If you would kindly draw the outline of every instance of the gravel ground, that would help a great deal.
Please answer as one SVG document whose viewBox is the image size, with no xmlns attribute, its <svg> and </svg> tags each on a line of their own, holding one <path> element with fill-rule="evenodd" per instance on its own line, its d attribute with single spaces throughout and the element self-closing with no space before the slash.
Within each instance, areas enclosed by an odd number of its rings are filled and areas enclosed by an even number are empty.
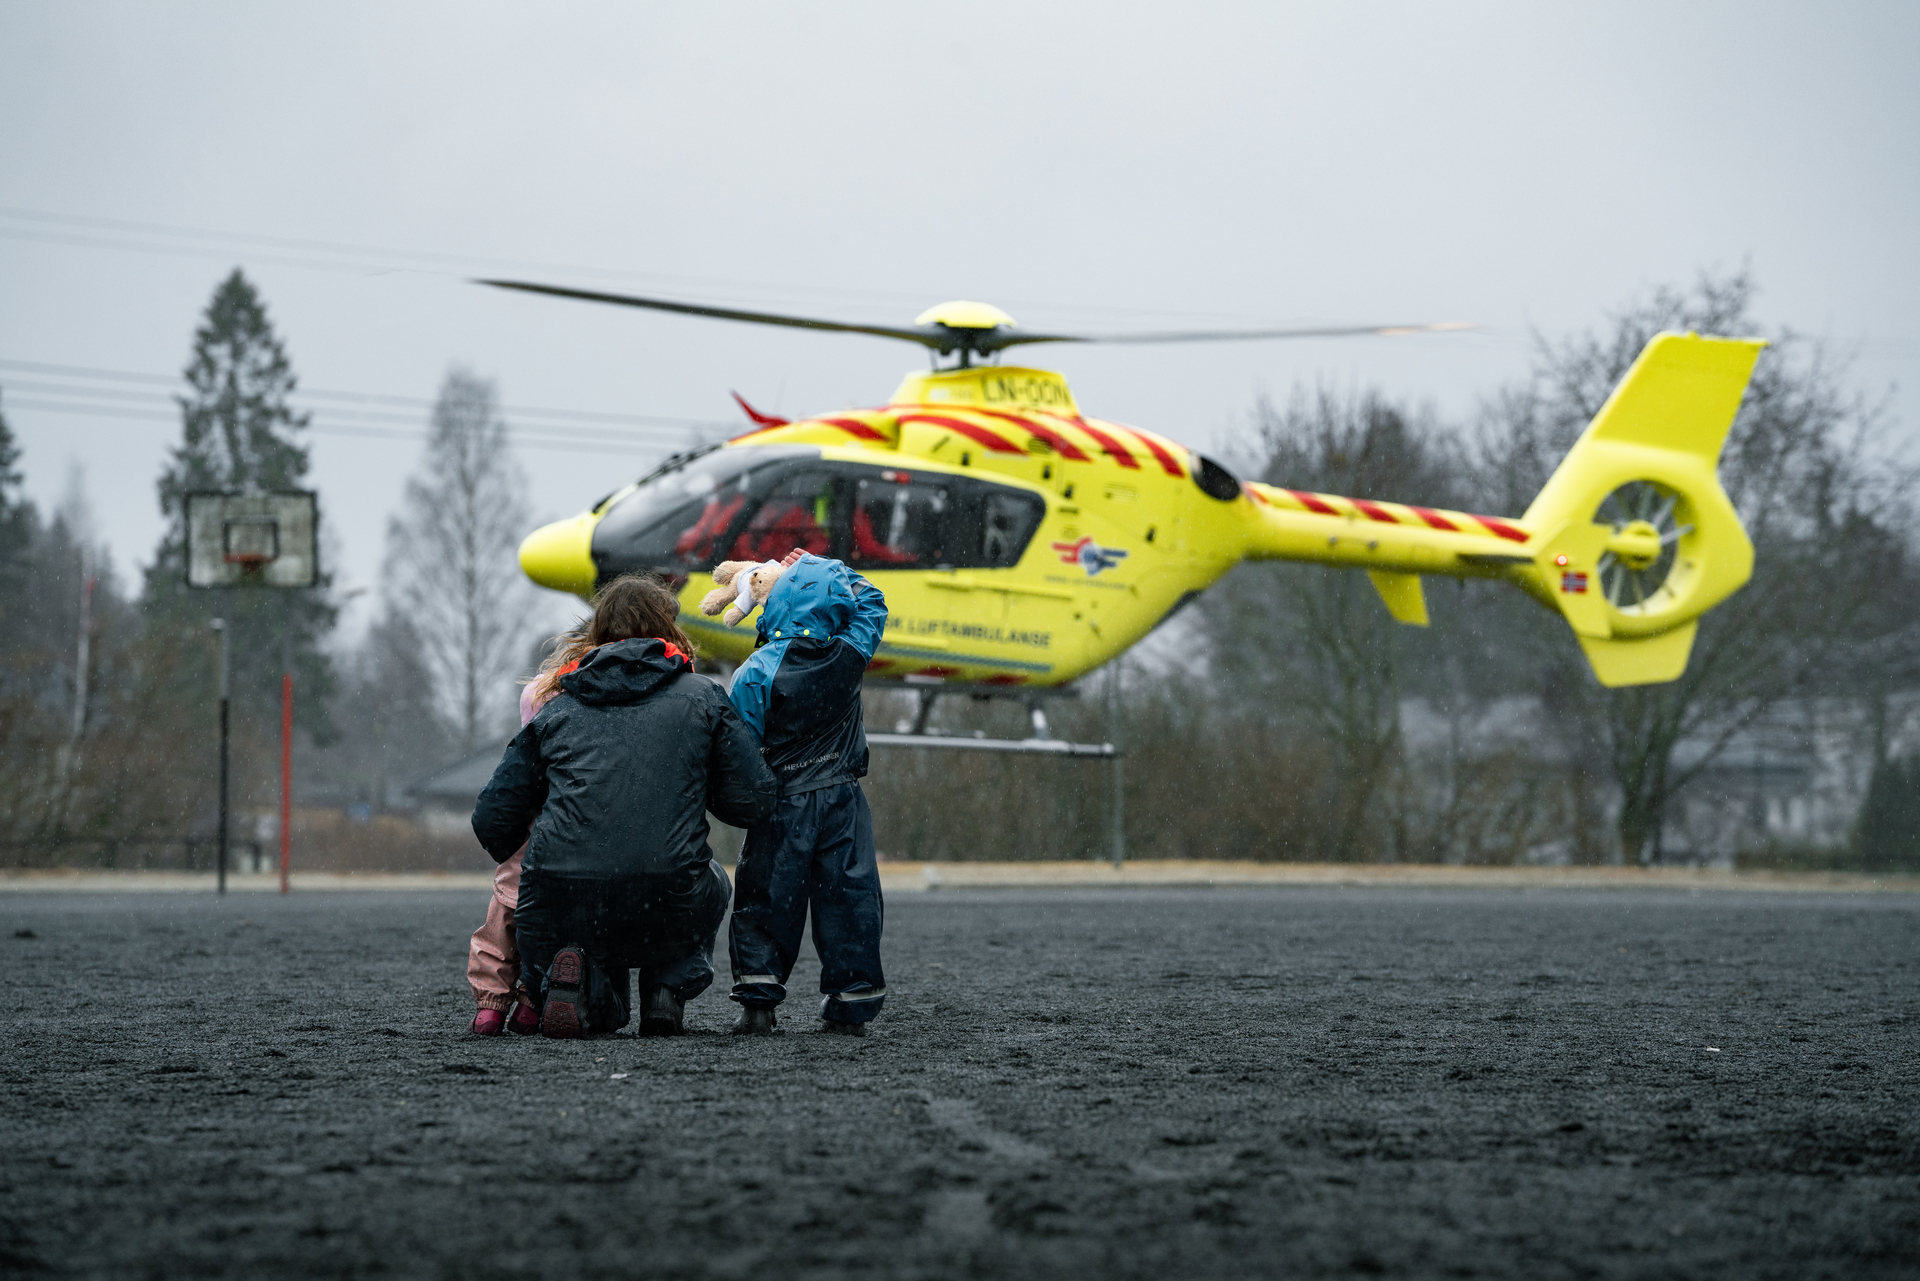
<svg viewBox="0 0 1920 1281">
<path fill-rule="evenodd" d="M 14 977 L 0 1090 L 0 1272 L 85 1276 L 808 1277 L 1386 1275 L 1390 1276 L 1920 1276 L 1920 896 L 1283 889 L 970 893 L 895 896 L 887 936 L 891 1004 L 866 1040 L 816 1035 L 801 1001 L 778 1039 L 723 1037 L 734 1008 L 716 990 L 694 1004 L 681 1040 L 483 1041 L 465 1035 L 464 941 L 484 903 L 468 893 L 242 896 L 32 894 L 0 897 L 0 937 Z"/>
</svg>

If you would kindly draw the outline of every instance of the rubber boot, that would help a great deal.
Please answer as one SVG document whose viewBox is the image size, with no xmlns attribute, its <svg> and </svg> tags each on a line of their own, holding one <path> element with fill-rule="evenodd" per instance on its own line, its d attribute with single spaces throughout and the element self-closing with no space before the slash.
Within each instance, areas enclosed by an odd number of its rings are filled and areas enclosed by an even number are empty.
<svg viewBox="0 0 1920 1281">
<path fill-rule="evenodd" d="M 831 1034 L 854 1037 L 864 1037 L 866 1033 L 866 1023 L 847 1023 L 822 1019 L 820 1027 L 820 1031 L 825 1034 Z"/>
<path fill-rule="evenodd" d="M 777 1027 L 777 1018 L 773 1007 L 762 1005 L 743 1005 L 739 1018 L 731 1029 L 732 1034 L 738 1035 L 761 1036 L 774 1035 Z"/>
<path fill-rule="evenodd" d="M 663 986 L 655 986 L 642 993 L 642 1014 L 638 1035 L 648 1037 L 681 1035 L 684 1030 L 684 1004 L 672 990 Z"/>
</svg>

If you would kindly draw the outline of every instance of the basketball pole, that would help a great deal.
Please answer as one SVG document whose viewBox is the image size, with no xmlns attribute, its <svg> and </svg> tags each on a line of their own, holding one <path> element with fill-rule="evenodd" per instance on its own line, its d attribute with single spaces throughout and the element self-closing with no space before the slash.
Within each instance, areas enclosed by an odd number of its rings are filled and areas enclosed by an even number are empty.
<svg viewBox="0 0 1920 1281">
<path fill-rule="evenodd" d="M 279 839 L 280 892 L 284 895 L 289 892 L 291 810 L 291 747 L 293 716 L 293 674 L 288 670 L 283 673 L 281 731 L 281 785 Z"/>
<path fill-rule="evenodd" d="M 192 588 L 302 589 L 317 586 L 317 496 L 311 491 L 236 492 L 208 490 L 186 494 L 187 585 Z M 283 658 L 281 723 L 280 890 L 290 892 L 292 735 L 293 692 L 292 609 L 279 610 Z M 230 844 L 230 621 L 214 618 L 210 623 L 220 636 L 219 667 L 220 730 L 217 892 L 225 894 Z M 253 847 L 256 873 L 261 852 L 257 840 Z"/>
<path fill-rule="evenodd" d="M 291 788 L 292 770 L 291 747 L 293 724 L 293 661 L 292 652 L 291 609 L 281 611 L 281 643 L 283 666 L 281 724 L 281 781 L 279 839 L 280 893 L 289 894 L 291 823 Z"/>
<path fill-rule="evenodd" d="M 223 896 L 227 890 L 229 803 L 230 712 L 229 631 L 225 620 L 216 618 L 211 623 L 219 638 L 218 679 L 219 711 L 219 742 L 217 848 L 217 892 Z"/>
</svg>

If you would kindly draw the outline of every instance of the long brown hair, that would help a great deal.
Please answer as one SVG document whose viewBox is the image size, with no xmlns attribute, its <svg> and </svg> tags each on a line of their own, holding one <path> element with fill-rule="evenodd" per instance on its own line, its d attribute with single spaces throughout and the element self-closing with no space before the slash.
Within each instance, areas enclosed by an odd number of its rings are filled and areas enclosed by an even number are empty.
<svg viewBox="0 0 1920 1281">
<path fill-rule="evenodd" d="M 592 600 L 593 614 L 554 638 L 554 647 L 530 682 L 536 706 L 556 694 L 560 677 L 594 648 L 607 643 L 634 638 L 658 638 L 678 648 L 692 663 L 696 645 L 678 624 L 679 602 L 672 592 L 655 577 L 643 574 L 624 574 L 602 587 Z"/>
</svg>

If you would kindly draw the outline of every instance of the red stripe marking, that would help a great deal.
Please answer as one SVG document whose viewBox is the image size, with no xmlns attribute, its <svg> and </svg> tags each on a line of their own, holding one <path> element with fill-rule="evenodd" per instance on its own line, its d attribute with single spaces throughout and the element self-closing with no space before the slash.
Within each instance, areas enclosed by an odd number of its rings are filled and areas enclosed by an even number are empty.
<svg viewBox="0 0 1920 1281">
<path fill-rule="evenodd" d="M 1420 516 L 1431 528 L 1444 531 L 1458 532 L 1457 526 L 1433 509 L 1415 506 L 1409 508 Z"/>
<path fill-rule="evenodd" d="M 1259 503 L 1266 505 L 1271 505 L 1271 501 L 1250 483 L 1242 482 L 1242 490 Z"/>
<path fill-rule="evenodd" d="M 1113 458 L 1120 467 L 1127 469 L 1139 469 L 1138 460 L 1114 438 L 1081 417 L 1075 417 L 1067 420 L 1084 431 L 1098 443 L 1104 452 Z"/>
<path fill-rule="evenodd" d="M 1177 477 L 1182 477 L 1185 473 L 1171 454 L 1155 439 L 1149 434 L 1120 424 L 1116 424 L 1121 430 L 1126 431 L 1144 444 L 1168 474 Z"/>
<path fill-rule="evenodd" d="M 1472 517 L 1497 536 L 1510 541 L 1524 543 L 1529 540 L 1529 534 L 1503 521 L 1489 517 L 1476 515 Z"/>
<path fill-rule="evenodd" d="M 1391 512 L 1377 504 L 1367 500 L 1355 499 L 1350 499 L 1357 509 L 1376 522 L 1398 524 L 1398 520 Z"/>
<path fill-rule="evenodd" d="M 1051 428 L 1027 418 L 1009 412 L 985 409 L 972 411 L 1018 425 L 1049 444 L 1065 458 L 1074 461 L 1091 461 L 1088 455 L 1069 439 Z"/>
<path fill-rule="evenodd" d="M 865 423 L 855 419 L 838 417 L 818 419 L 861 439 L 883 442 L 888 442 L 889 437 Z"/>
<path fill-rule="evenodd" d="M 941 415 L 918 413 L 900 414 L 898 421 L 904 423 L 918 421 L 949 428 L 996 452 L 1020 453 L 1024 451 L 993 431 L 962 420 Z"/>
<path fill-rule="evenodd" d="M 1287 489 L 1283 491 L 1287 493 L 1303 504 L 1308 510 L 1319 514 L 1338 515 L 1338 509 L 1325 503 L 1315 496 L 1306 492 Z"/>
</svg>

